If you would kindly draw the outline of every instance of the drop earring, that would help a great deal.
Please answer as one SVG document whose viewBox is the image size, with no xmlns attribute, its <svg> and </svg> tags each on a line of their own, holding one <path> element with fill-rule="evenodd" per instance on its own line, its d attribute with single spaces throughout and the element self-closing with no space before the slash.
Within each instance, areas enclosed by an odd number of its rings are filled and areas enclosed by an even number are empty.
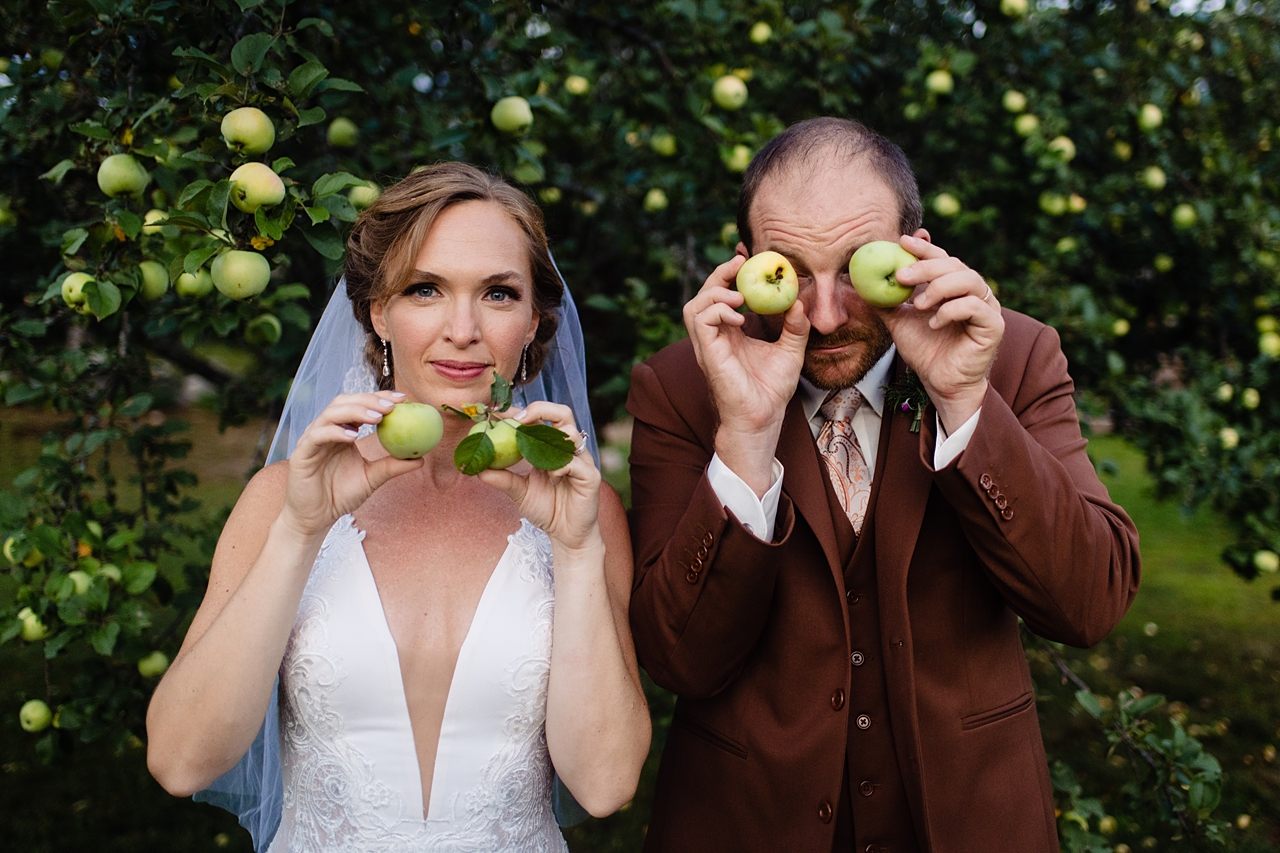
<svg viewBox="0 0 1280 853">
<path fill-rule="evenodd" d="M 383 351 L 384 359 L 383 357 L 382 376 L 385 377 L 390 376 L 388 346 L 388 342 L 385 338 L 381 340 Z"/>
<path fill-rule="evenodd" d="M 522 384 L 527 382 L 527 360 L 529 345 L 527 343 L 522 351 L 520 366 L 520 381 Z"/>
</svg>

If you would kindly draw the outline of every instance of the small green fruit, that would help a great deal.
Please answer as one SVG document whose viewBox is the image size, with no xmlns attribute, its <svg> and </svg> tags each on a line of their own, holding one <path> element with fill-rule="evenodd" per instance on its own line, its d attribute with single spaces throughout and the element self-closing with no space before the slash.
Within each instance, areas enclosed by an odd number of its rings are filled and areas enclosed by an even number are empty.
<svg viewBox="0 0 1280 853">
<path fill-rule="evenodd" d="M 1240 439 L 1239 432 L 1235 429 L 1231 427 L 1223 427 L 1219 433 L 1219 438 L 1221 446 L 1227 450 L 1232 450 L 1239 446 Z"/>
<path fill-rule="evenodd" d="M 739 109 L 744 105 L 748 97 L 748 90 L 746 84 L 737 76 L 731 74 L 720 77 L 713 85 L 712 94 L 713 101 L 722 109 L 732 111 Z"/>
<path fill-rule="evenodd" d="M 651 212 L 658 212 L 664 210 L 668 207 L 669 201 L 664 191 L 659 188 L 652 188 L 646 194 L 643 201 L 644 210 Z"/>
<path fill-rule="evenodd" d="M 1158 166 L 1153 165 L 1147 167 L 1142 173 L 1142 181 L 1151 190 L 1158 191 L 1166 187 L 1167 179 L 1165 172 Z"/>
<path fill-rule="evenodd" d="M 1270 358 L 1275 358 L 1280 357 L 1280 334 L 1275 331 L 1268 331 L 1263 333 L 1259 336 L 1258 345 L 1260 353 Z"/>
<path fill-rule="evenodd" d="M 282 334 L 282 323 L 275 315 L 267 313 L 254 318 L 246 326 L 244 335 L 247 342 L 258 345 L 270 345 L 279 340 Z"/>
<path fill-rule="evenodd" d="M 382 419 L 376 428 L 379 440 L 388 453 L 399 459 L 419 458 L 434 448 L 439 442 L 443 434 L 443 420 L 438 410 L 429 404 L 403 402 L 395 405 Z"/>
<path fill-rule="evenodd" d="M 23 609 L 17 614 L 22 623 L 21 636 L 25 642 L 37 642 L 48 637 L 50 632 L 47 626 L 29 607 Z"/>
<path fill-rule="evenodd" d="M 243 107 L 230 111 L 223 119 L 220 127 L 221 133 L 228 148 L 238 153 L 252 155 L 264 153 L 271 148 L 275 140 L 275 128 L 268 116 L 262 111 L 253 107 Z"/>
<path fill-rule="evenodd" d="M 271 270 L 269 261 L 258 252 L 238 250 L 233 250 L 219 255 L 211 264 L 211 274 L 213 283 L 219 291 L 230 298 L 240 300 L 251 298 L 264 290 L 270 280 Z"/>
<path fill-rule="evenodd" d="M 771 25 L 763 21 L 759 21 L 754 24 L 749 32 L 749 38 L 751 42 L 758 45 L 763 44 L 769 41 L 772 35 L 772 29 Z"/>
<path fill-rule="evenodd" d="M 1175 227 L 1181 229 L 1191 228 L 1198 223 L 1198 216 L 1195 209 L 1191 204 L 1183 203 L 1176 206 L 1172 213 L 1172 222 Z"/>
<path fill-rule="evenodd" d="M 961 210 L 961 205 L 958 199 L 950 193 L 940 193 L 933 201 L 933 211 L 940 216 L 947 218 L 953 217 L 959 214 Z"/>
<path fill-rule="evenodd" d="M 198 298 L 207 294 L 213 289 L 214 285 L 211 275 L 206 269 L 202 268 L 194 274 L 184 272 L 180 274 L 174 282 L 175 292 L 180 296 L 186 298 Z"/>
<path fill-rule="evenodd" d="M 250 162 L 242 165 L 232 172 L 230 177 L 231 187 L 230 198 L 235 207 L 244 212 L 252 214 L 260 207 L 271 207 L 283 201 L 285 194 L 285 187 L 279 176 L 266 164 L 258 162 Z"/>
<path fill-rule="evenodd" d="M 1083 197 L 1078 194 L 1073 193 L 1068 198 L 1068 208 L 1071 213 L 1082 213 L 1087 207 L 1087 202 Z"/>
<path fill-rule="evenodd" d="M 1161 126 L 1163 122 L 1163 114 L 1161 109 L 1157 106 L 1153 104 L 1147 103 L 1140 108 L 1137 119 L 1138 125 L 1144 131 L 1149 132 L 1154 130 Z"/>
<path fill-rule="evenodd" d="M 48 727 L 53 719 L 53 715 L 48 705 L 42 700 L 34 699 L 28 701 L 22 705 L 19 715 L 20 724 L 23 730 L 33 733 L 41 731 Z"/>
<path fill-rule="evenodd" d="M 340 148 L 352 148 L 359 142 L 359 130 L 353 121 L 344 117 L 338 117 L 331 122 L 327 130 L 327 140 L 330 145 Z"/>
<path fill-rule="evenodd" d="M 954 79 L 950 72 L 945 69 L 937 69 L 926 76 L 925 83 L 926 89 L 931 93 L 943 95 L 952 93 L 954 86 Z"/>
<path fill-rule="evenodd" d="M 1039 119 L 1034 115 L 1029 113 L 1025 113 L 1020 115 L 1015 119 L 1014 126 L 1016 132 L 1021 136 L 1026 137 L 1035 132 L 1039 125 Z"/>
<path fill-rule="evenodd" d="M 1076 148 L 1074 143 L 1069 137 L 1063 136 L 1058 136 L 1049 142 L 1047 148 L 1054 153 L 1064 162 L 1070 162 L 1076 156 Z"/>
<path fill-rule="evenodd" d="M 128 196 L 133 197 L 139 196 L 149 181 L 151 176 L 131 154 L 113 154 L 104 159 L 98 170 L 97 181 L 102 192 L 113 198 Z"/>
<path fill-rule="evenodd" d="M 1153 260 L 1153 265 L 1157 272 L 1166 273 L 1172 270 L 1174 266 L 1174 261 L 1171 256 L 1161 253 L 1155 256 Z"/>
<path fill-rule="evenodd" d="M 672 134 L 664 130 L 654 133 L 651 137 L 649 143 L 652 150 L 659 155 L 668 157 L 674 155 L 677 150 L 677 140 Z"/>
<path fill-rule="evenodd" d="M 1241 394 L 1241 404 L 1245 409 L 1254 410 L 1260 406 L 1261 398 L 1260 394 L 1256 388 L 1246 388 Z"/>
<path fill-rule="evenodd" d="M 751 162 L 752 156 L 752 152 L 750 148 L 743 144 L 737 144 L 730 150 L 729 154 L 723 161 L 726 167 L 731 171 L 737 173 L 745 172 Z"/>
<path fill-rule="evenodd" d="M 157 677 L 163 674 L 169 666 L 169 659 L 163 652 L 156 650 L 139 660 L 137 666 L 138 672 L 145 678 Z"/>
<path fill-rule="evenodd" d="M 1119 318 L 1112 324 L 1112 334 L 1116 337 L 1122 337 L 1128 334 L 1131 329 L 1130 322 L 1124 318 Z"/>
<path fill-rule="evenodd" d="M 1042 193 L 1039 198 L 1039 205 L 1042 211 L 1051 216 L 1059 216 L 1066 212 L 1068 208 L 1068 202 L 1067 198 L 1058 193 L 1046 191 Z"/>
<path fill-rule="evenodd" d="M 1127 142 L 1123 140 L 1117 140 L 1113 147 L 1116 157 L 1122 161 L 1128 161 L 1132 155 L 1132 146 Z"/>
<path fill-rule="evenodd" d="M 109 563 L 101 566 L 97 574 L 105 577 L 112 582 L 119 583 L 122 579 L 122 572 L 118 566 Z"/>
<path fill-rule="evenodd" d="M 528 132 L 533 122 L 534 118 L 531 108 L 527 100 L 519 96 L 510 96 L 497 101 L 491 110 L 490 118 L 495 128 L 502 132 L 515 136 L 522 136 Z"/>
<path fill-rule="evenodd" d="M 854 253 L 849 262 L 849 273 L 851 282 L 860 297 L 871 306 L 882 308 L 890 308 L 902 304 L 913 294 L 914 288 L 901 285 L 896 281 L 896 272 L 916 262 L 917 258 L 903 248 L 899 243 L 890 241 L 872 241 L 862 246 Z"/>
<path fill-rule="evenodd" d="M 476 424 L 469 430 L 469 434 L 486 433 L 493 445 L 495 451 L 494 460 L 489 464 L 489 469 L 507 469 L 523 459 L 518 447 L 516 427 L 520 426 L 520 422 L 514 419 L 506 419 L 498 422 L 481 422 Z"/>
<path fill-rule="evenodd" d="M 1273 551 L 1269 550 L 1258 550 L 1253 557 L 1253 564 L 1260 572 L 1269 573 L 1275 573 L 1280 571 L 1280 555 Z"/>
<path fill-rule="evenodd" d="M 782 314 L 791 308 L 798 297 L 798 278 L 792 265 L 783 255 L 774 251 L 764 251 L 752 256 L 739 268 L 735 283 L 736 288 L 743 296 L 746 307 L 757 314 L 768 315 Z"/>
<path fill-rule="evenodd" d="M 564 80 L 564 88 L 570 94 L 576 96 L 581 96 L 586 94 L 590 89 L 590 83 L 585 77 L 578 75 L 571 75 Z"/>
<path fill-rule="evenodd" d="M 92 581 L 91 577 L 87 572 L 80 570 L 76 570 L 69 573 L 68 576 L 73 582 L 74 594 L 80 595 L 85 593 L 88 589 Z"/>
<path fill-rule="evenodd" d="M 61 286 L 61 296 L 67 305 L 78 312 L 84 314 L 89 312 L 87 297 L 83 292 L 84 286 L 95 280 L 89 275 L 82 272 L 73 272 L 64 279 Z"/>
<path fill-rule="evenodd" d="M 139 264 L 142 286 L 140 293 L 145 300 L 152 301 L 161 298 L 170 286 L 169 270 L 161 263 L 151 260 L 145 260 Z"/>
<path fill-rule="evenodd" d="M 1028 101 L 1027 97 L 1021 92 L 1014 90 L 1007 90 L 1002 97 L 1002 105 L 1006 111 L 1017 114 L 1022 112 L 1026 109 Z"/>
<path fill-rule="evenodd" d="M 1000 9 L 1003 14 L 1009 17 L 1022 17 L 1028 12 L 1028 0 L 1001 0 L 1000 5 Z"/>
<path fill-rule="evenodd" d="M 162 210 L 153 208 L 146 213 L 144 217 L 144 224 L 142 230 L 143 235 L 153 235 L 161 232 L 164 226 L 153 224 L 167 219 L 167 213 Z"/>
<path fill-rule="evenodd" d="M 357 210 L 362 210 L 366 208 L 376 200 L 381 193 L 381 189 L 377 185 L 370 183 L 354 186 L 348 191 L 348 199 Z"/>
</svg>

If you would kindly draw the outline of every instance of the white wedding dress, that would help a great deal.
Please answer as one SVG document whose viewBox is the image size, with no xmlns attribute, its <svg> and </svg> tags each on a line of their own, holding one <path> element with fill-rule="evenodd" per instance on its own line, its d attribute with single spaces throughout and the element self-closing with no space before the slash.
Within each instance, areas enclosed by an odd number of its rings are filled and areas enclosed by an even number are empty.
<svg viewBox="0 0 1280 853">
<path fill-rule="evenodd" d="M 488 581 L 459 654 L 444 713 L 427 815 L 423 820 L 421 779 L 397 652 L 363 548 L 363 534 L 346 515 L 330 529 L 308 579 L 280 672 L 280 734 L 284 802 L 282 820 L 268 853 L 464 851 L 568 851 L 551 809 L 552 770 L 544 730 L 550 661 L 553 603 L 551 546 L 545 534 L 526 520 L 514 534 Z"/>
</svg>

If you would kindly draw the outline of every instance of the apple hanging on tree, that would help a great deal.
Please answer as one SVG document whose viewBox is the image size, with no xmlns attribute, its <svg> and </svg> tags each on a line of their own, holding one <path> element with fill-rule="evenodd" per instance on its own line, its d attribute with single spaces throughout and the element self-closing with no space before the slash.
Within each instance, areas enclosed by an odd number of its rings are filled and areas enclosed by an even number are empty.
<svg viewBox="0 0 1280 853">
<path fill-rule="evenodd" d="M 246 213 L 252 214 L 260 207 L 271 207 L 281 202 L 285 196 L 285 187 L 279 176 L 268 165 L 258 162 L 248 162 L 239 167 L 230 175 L 231 189 L 230 198 L 235 207 Z"/>
<path fill-rule="evenodd" d="M 275 140 L 275 131 L 273 123 L 262 110 L 252 107 L 243 107 L 231 111 L 223 118 L 220 128 L 222 136 L 228 148 L 237 153 L 252 155 L 264 153 L 271 148 Z"/>
<path fill-rule="evenodd" d="M 522 136 L 528 132 L 534 120 L 532 110 L 527 100 L 519 96 L 510 96 L 501 99 L 494 104 L 490 114 L 491 123 L 500 131 L 515 136 Z"/>
<path fill-rule="evenodd" d="M 102 192 L 113 198 L 139 196 L 150 180 L 150 176 L 137 160 L 131 155 L 122 153 L 108 156 L 100 165 L 97 175 L 97 182 Z"/>
<path fill-rule="evenodd" d="M 917 258 L 896 242 L 888 241 L 872 241 L 862 246 L 854 253 L 849 262 L 850 281 L 861 298 L 870 305 L 880 308 L 890 308 L 903 304 L 912 294 L 915 288 L 899 285 L 895 277 L 897 271 L 916 262 Z"/>
<path fill-rule="evenodd" d="M 251 298 L 262 292 L 269 282 L 271 271 L 270 264 L 264 256 L 256 252 L 239 250 L 232 250 L 219 255 L 211 264 L 211 274 L 212 282 L 219 291 L 230 298 L 239 300 Z"/>
</svg>

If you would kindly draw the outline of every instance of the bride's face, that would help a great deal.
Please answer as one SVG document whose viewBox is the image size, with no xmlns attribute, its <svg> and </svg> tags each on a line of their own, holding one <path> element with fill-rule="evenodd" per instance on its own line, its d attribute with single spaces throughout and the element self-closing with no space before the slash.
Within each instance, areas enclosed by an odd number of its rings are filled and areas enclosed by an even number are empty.
<svg viewBox="0 0 1280 853">
<path fill-rule="evenodd" d="M 539 323 L 533 309 L 533 286 L 526 239 L 516 221 L 495 202 L 469 201 L 449 206 L 437 217 L 418 252 L 409 285 L 383 303 L 374 303 L 369 310 L 376 333 L 390 344 L 395 386 L 413 401 L 452 406 L 488 402 L 494 371 L 510 380 L 516 373 L 524 346 L 532 341 Z"/>
</svg>

